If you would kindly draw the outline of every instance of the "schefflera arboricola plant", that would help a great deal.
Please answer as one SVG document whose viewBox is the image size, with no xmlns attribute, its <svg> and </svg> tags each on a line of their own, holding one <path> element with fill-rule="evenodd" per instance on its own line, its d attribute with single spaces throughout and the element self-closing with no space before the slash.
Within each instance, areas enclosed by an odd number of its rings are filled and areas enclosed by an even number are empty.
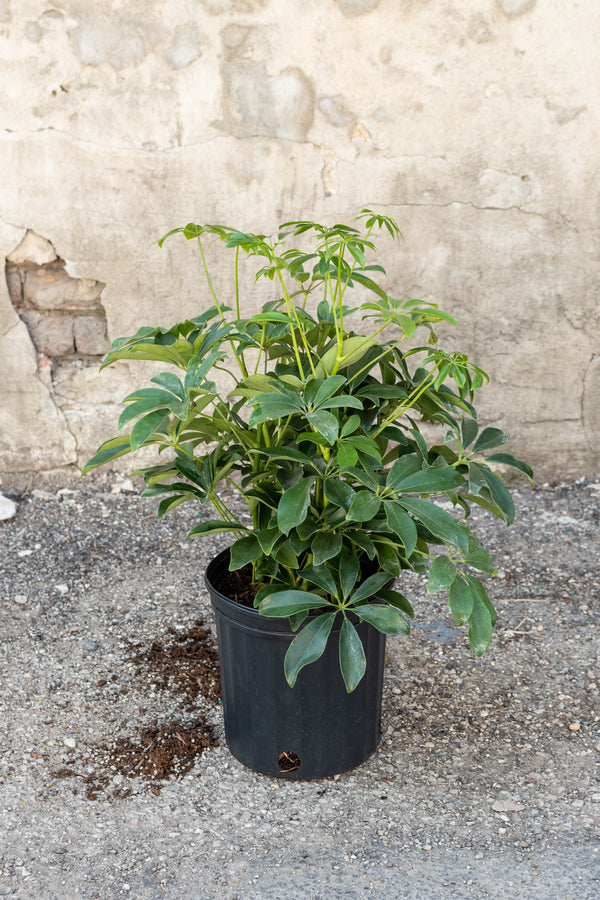
<svg viewBox="0 0 600 900">
<path fill-rule="evenodd" d="M 434 303 L 396 298 L 384 285 L 386 272 L 376 260 L 375 236 L 384 230 L 393 240 L 401 236 L 394 219 L 363 209 L 355 226 L 298 221 L 284 223 L 273 237 L 220 226 L 191 224 L 170 231 L 159 243 L 178 234 L 197 244 L 208 287 L 198 316 L 167 327 L 143 327 L 133 336 L 115 340 L 103 366 L 122 360 L 152 360 L 172 367 L 126 397 L 119 428 L 134 424 L 130 431 L 104 443 L 83 470 L 87 471 L 154 444 L 162 454 L 160 462 L 138 470 L 147 483 L 146 496 L 159 498 L 158 517 L 188 500 L 212 504 L 217 518 L 199 521 L 188 537 L 231 531 L 230 570 L 250 566 L 256 606 L 263 616 L 288 617 L 296 634 L 285 657 L 285 674 L 292 687 L 301 668 L 321 657 L 335 620 L 341 622 L 338 659 L 348 692 L 354 689 L 365 672 L 365 655 L 354 624 L 362 619 L 386 634 L 408 634 L 413 607 L 401 591 L 403 570 L 428 571 L 428 592 L 448 591 L 449 608 L 457 625 L 468 625 L 468 638 L 477 657 L 485 653 L 497 616 L 477 573 L 495 573 L 494 562 L 471 530 L 468 517 L 473 503 L 510 524 L 514 517 L 514 502 L 494 464 L 513 467 L 531 478 L 530 466 L 499 449 L 508 439 L 498 427 L 479 427 L 473 399 L 488 376 L 463 353 L 438 348 L 437 323 L 457 323 Z M 217 295 L 208 265 L 216 242 L 231 254 L 233 270 L 228 295 Z M 264 302 L 258 313 L 245 308 L 239 265 L 254 262 L 256 280 L 264 285 Z M 223 485 L 243 499 L 249 515 L 242 516 L 225 501 Z"/>
</svg>

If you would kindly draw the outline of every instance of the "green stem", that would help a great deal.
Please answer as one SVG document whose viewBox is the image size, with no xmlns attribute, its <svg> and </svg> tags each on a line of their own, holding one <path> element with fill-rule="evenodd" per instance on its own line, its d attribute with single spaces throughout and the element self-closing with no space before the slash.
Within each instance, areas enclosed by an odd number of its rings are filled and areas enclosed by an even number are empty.
<svg viewBox="0 0 600 900">
<path fill-rule="evenodd" d="M 236 315 L 239 320 L 240 316 L 240 306 L 239 283 L 239 244 L 236 248 L 235 259 L 235 286 L 236 308 Z"/>
<path fill-rule="evenodd" d="M 310 350 L 301 324 L 296 310 L 289 295 L 281 270 L 276 264 L 278 276 L 283 292 L 287 310 L 289 315 L 295 319 L 313 375 L 317 374 L 316 373 L 311 357 Z M 301 379 L 305 379 L 304 371 L 296 338 L 295 329 L 291 327 L 290 331 L 295 355 Z"/>
<path fill-rule="evenodd" d="M 219 514 L 227 521 L 238 525 L 241 530 L 245 532 L 248 530 L 228 508 L 218 496 L 215 491 L 209 498 L 210 501 Z"/>
<path fill-rule="evenodd" d="M 224 312 L 215 292 L 210 275 L 202 243 L 199 234 L 197 240 L 200 251 L 203 266 L 210 292 L 219 313 L 221 320 L 224 325 L 228 325 Z M 243 354 L 238 355 L 235 345 L 232 339 L 228 340 L 239 368 L 245 378 L 247 378 L 248 374 L 243 356 Z M 237 270 L 236 272 L 236 291 L 237 289 Z"/>
<path fill-rule="evenodd" d="M 416 390 L 408 397 L 406 401 L 393 411 L 384 421 L 381 425 L 370 437 L 375 438 L 389 425 L 396 419 L 410 408 L 412 408 L 421 395 L 433 385 L 436 379 L 431 373 Z M 433 380 L 428 381 L 428 378 Z"/>
</svg>

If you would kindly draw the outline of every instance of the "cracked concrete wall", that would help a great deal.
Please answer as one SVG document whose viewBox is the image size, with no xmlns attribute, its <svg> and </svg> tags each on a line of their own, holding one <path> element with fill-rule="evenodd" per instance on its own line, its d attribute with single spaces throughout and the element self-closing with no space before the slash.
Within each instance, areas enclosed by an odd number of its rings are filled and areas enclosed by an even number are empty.
<svg viewBox="0 0 600 900">
<path fill-rule="evenodd" d="M 598 144 L 600 6 L 555 0 L 309 0 L 93 0 L 1 0 L 0 5 L 0 237 L 6 258 L 30 230 L 53 244 L 71 276 L 100 282 L 109 338 L 131 333 L 142 323 L 166 324 L 208 303 L 191 245 L 174 241 L 160 251 L 153 242 L 167 230 L 188 221 L 224 221 L 261 232 L 295 216 L 339 222 L 368 204 L 397 217 L 406 244 L 386 249 L 385 262 L 396 293 L 436 301 L 459 317 L 463 345 L 494 379 L 482 398 L 482 419 L 500 423 L 513 435 L 512 448 L 546 471 L 562 475 L 596 473 L 600 460 L 600 317 L 598 301 Z M 98 375 L 97 359 L 49 359 L 38 353 L 2 286 L 0 304 L 1 470 L 43 468 L 84 461 L 100 441 L 113 434 L 118 404 L 136 377 L 126 364 Z"/>
</svg>

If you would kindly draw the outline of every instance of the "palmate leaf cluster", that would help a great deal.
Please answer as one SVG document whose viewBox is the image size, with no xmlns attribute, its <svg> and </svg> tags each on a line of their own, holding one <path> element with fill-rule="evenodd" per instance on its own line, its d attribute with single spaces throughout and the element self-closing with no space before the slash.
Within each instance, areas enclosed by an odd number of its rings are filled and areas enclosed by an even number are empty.
<svg viewBox="0 0 600 900">
<path fill-rule="evenodd" d="M 498 427 L 479 428 L 473 398 L 488 376 L 461 353 L 438 348 L 437 325 L 456 322 L 432 302 L 396 299 L 385 287 L 385 270 L 376 260 L 374 237 L 383 229 L 396 240 L 400 234 L 394 220 L 363 209 L 355 227 L 340 224 L 330 227 L 306 221 L 285 223 L 274 238 L 218 226 L 190 224 L 170 232 L 160 242 L 178 233 L 197 244 L 207 280 L 206 307 L 198 316 L 168 328 L 144 327 L 131 337 L 116 339 L 103 365 L 121 360 L 153 360 L 170 367 L 127 396 L 118 427 L 131 430 L 102 444 L 84 472 L 152 444 L 165 453 L 165 461 L 141 470 L 147 486 L 145 495 L 159 498 L 158 516 L 189 500 L 213 504 L 216 518 L 199 522 L 189 537 L 231 531 L 230 569 L 251 565 L 258 590 L 255 604 L 264 616 L 288 616 L 297 634 L 286 656 L 286 677 L 292 686 L 301 668 L 321 656 L 335 621 L 340 622 L 339 665 L 349 692 L 365 674 L 365 654 L 354 624 L 361 619 L 388 634 L 407 634 L 413 611 L 405 595 L 390 586 L 403 570 L 429 571 L 428 591 L 446 590 L 455 622 L 466 625 L 473 651 L 480 656 L 489 645 L 496 616 L 485 589 L 473 571 L 494 573 L 493 561 L 469 530 L 470 505 L 477 504 L 510 524 L 514 516 L 514 503 L 493 463 L 509 465 L 531 477 L 529 466 L 500 449 L 508 439 Z M 215 292 L 208 263 L 215 241 L 232 253 L 231 294 L 224 299 Z M 246 311 L 238 269 L 246 257 L 255 264 L 256 278 L 264 287 L 265 301 L 257 314 Z M 238 518 L 222 497 L 225 484 L 237 491 L 247 504 L 249 516 Z M 426 440 L 423 425 L 441 425 L 446 439 Z"/>
</svg>

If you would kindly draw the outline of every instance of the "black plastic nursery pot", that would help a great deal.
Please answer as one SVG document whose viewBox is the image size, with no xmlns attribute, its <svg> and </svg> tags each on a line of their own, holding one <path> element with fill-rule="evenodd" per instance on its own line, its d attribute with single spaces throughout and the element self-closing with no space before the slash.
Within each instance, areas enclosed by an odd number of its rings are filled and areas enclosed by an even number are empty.
<svg viewBox="0 0 600 900">
<path fill-rule="evenodd" d="M 232 755 L 246 766 L 260 773 L 282 778 L 302 780 L 326 777 L 347 771 L 361 764 L 375 752 L 380 742 L 381 704 L 386 637 L 364 621 L 356 626 L 365 651 L 367 662 L 366 674 L 355 690 L 348 694 L 339 667 L 339 625 L 333 629 L 323 656 L 300 671 L 294 688 L 289 688 L 284 673 L 284 656 L 294 636 L 287 618 L 269 618 L 221 594 L 214 585 L 228 568 L 230 553 L 226 550 L 217 556 L 207 567 L 206 582 L 216 619 L 226 740 Z"/>
</svg>

